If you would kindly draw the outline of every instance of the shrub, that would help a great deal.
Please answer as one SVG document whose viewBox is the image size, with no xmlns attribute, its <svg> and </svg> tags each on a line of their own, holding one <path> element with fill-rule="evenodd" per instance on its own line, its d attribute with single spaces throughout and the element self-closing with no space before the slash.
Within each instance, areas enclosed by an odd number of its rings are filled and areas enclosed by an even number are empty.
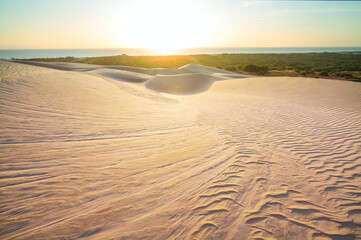
<svg viewBox="0 0 361 240">
<path fill-rule="evenodd" d="M 229 66 L 225 68 L 225 70 L 233 72 L 236 72 L 238 70 L 236 68 L 232 66 Z"/>
<path fill-rule="evenodd" d="M 258 67 L 256 65 L 252 64 L 249 64 L 244 67 L 244 71 L 249 72 L 257 72 L 258 71 Z"/>
<path fill-rule="evenodd" d="M 270 70 L 269 69 L 267 66 L 263 65 L 258 67 L 258 72 L 261 72 L 266 73 Z"/>
<path fill-rule="evenodd" d="M 342 77 L 347 78 L 351 78 L 354 76 L 350 73 L 340 73 L 339 76 Z"/>
<path fill-rule="evenodd" d="M 269 70 L 270 69 L 266 66 L 265 65 L 259 66 L 253 64 L 249 64 L 244 67 L 244 71 L 249 72 L 254 72 L 260 75 L 265 75 Z"/>
<path fill-rule="evenodd" d="M 329 76 L 329 73 L 326 71 L 322 71 L 321 73 L 320 71 L 320 76 Z"/>
</svg>

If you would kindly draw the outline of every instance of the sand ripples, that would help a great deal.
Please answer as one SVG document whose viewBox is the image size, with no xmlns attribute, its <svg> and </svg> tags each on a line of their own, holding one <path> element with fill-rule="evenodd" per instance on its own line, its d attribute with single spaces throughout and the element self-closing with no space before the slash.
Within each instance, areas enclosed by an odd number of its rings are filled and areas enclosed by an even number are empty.
<svg viewBox="0 0 361 240">
<path fill-rule="evenodd" d="M 225 81 L 215 81 L 208 91 L 197 95 L 183 96 L 162 95 L 139 84 L 118 81 L 114 75 L 100 69 L 85 71 L 82 66 L 75 66 L 82 71 L 62 71 L 6 62 L 1 62 L 1 93 L 0 97 L 1 119 L 0 151 L 1 157 L 0 194 L 0 233 L 3 239 L 47 239 L 51 238 L 72 239 L 78 238 L 105 239 L 293 239 L 356 239 L 361 237 L 361 95 L 360 83 L 300 78 L 249 78 Z M 145 74 L 153 76 L 163 70 L 132 69 L 138 73 L 133 77 L 141 82 Z M 202 71 L 196 66 L 188 66 L 181 72 Z M 122 68 L 120 74 L 133 76 L 129 68 Z M 202 72 L 202 74 L 225 74 L 217 72 Z"/>
</svg>

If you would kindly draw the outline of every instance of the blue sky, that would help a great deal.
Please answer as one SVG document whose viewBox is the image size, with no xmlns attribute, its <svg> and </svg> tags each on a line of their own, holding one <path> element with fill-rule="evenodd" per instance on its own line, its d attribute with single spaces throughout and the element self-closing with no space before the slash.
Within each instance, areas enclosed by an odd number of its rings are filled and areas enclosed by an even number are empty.
<svg viewBox="0 0 361 240">
<path fill-rule="evenodd" d="M 192 1 L 168 0 L 166 5 L 162 0 L 156 1 L 150 6 L 146 0 L 17 0 L 0 0 L 0 49 L 78 48 L 157 47 L 165 45 L 169 42 L 174 43 L 168 48 L 197 47 L 300 47 L 361 46 L 361 1 L 286 1 L 196 0 Z"/>
</svg>

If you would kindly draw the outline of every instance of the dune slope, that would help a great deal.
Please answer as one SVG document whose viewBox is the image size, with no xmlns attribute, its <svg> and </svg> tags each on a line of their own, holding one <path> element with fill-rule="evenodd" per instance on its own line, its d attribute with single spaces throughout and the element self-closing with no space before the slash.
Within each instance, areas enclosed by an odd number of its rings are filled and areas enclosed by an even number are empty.
<svg viewBox="0 0 361 240">
<path fill-rule="evenodd" d="M 110 67 L 73 64 L 40 64 L 36 66 L 0 60 L 0 167 L 0 239 L 357 239 L 361 238 L 361 83 L 319 79 L 248 77 L 201 66 L 193 65 L 171 70 L 163 69 L 139 69 L 127 67 Z M 163 94 L 167 92 L 186 95 Z"/>
</svg>

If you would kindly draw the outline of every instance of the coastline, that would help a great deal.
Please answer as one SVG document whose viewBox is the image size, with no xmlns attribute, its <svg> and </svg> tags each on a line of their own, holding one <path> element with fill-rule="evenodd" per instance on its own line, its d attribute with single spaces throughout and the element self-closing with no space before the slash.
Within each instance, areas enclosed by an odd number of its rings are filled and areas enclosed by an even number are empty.
<svg viewBox="0 0 361 240">
<path fill-rule="evenodd" d="M 144 55 L 153 56 L 159 55 L 155 50 L 132 48 L 100 48 L 98 49 L 0 49 L 0 59 L 23 58 L 23 59 L 36 58 L 43 58 L 47 57 L 49 58 L 73 56 L 77 58 L 88 57 L 113 56 L 125 54 L 133 56 L 140 56 Z M 246 48 L 232 47 L 224 48 L 210 47 L 208 48 L 192 48 L 176 50 L 170 55 L 211 54 L 226 54 L 249 53 L 259 54 L 274 53 L 306 53 L 335 52 L 361 52 L 361 47 L 273 47 L 259 48 L 255 47 Z"/>
</svg>

